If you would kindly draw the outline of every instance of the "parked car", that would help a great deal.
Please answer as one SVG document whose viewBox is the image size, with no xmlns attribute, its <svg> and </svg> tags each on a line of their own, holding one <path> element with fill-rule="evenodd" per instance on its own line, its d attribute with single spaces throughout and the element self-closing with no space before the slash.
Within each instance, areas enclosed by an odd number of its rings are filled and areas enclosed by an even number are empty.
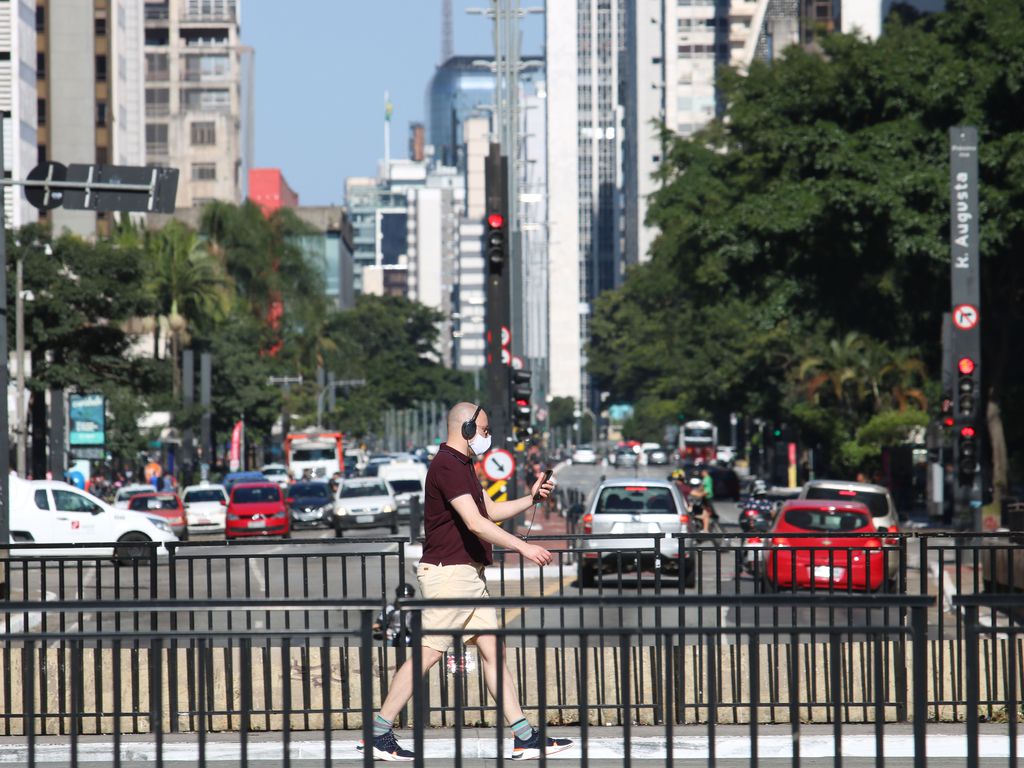
<svg viewBox="0 0 1024 768">
<path fill-rule="evenodd" d="M 574 451 L 571 459 L 573 464 L 596 464 L 598 460 L 597 454 L 591 445 L 583 445 L 577 447 Z"/>
<path fill-rule="evenodd" d="M 260 471 L 241 471 L 237 472 L 230 472 L 224 475 L 223 479 L 223 483 L 229 494 L 234 485 L 242 483 L 260 483 L 267 482 L 267 478 Z"/>
<path fill-rule="evenodd" d="M 889 561 L 896 565 L 898 555 L 893 550 L 886 551 L 881 536 L 858 536 L 850 534 L 878 534 L 869 509 L 865 504 L 857 502 L 825 502 L 795 499 L 784 504 L 769 532 L 763 567 L 765 584 L 768 589 L 825 589 L 871 591 L 879 590 L 896 573 Z M 819 536 L 787 538 L 787 534 L 815 533 Z"/>
<path fill-rule="evenodd" d="M 201 484 L 185 487 L 182 497 L 188 527 L 190 532 L 220 532 L 224 530 L 226 517 L 226 506 L 228 499 L 227 489 L 223 485 L 215 484 Z"/>
<path fill-rule="evenodd" d="M 663 533 L 670 534 L 693 532 L 692 521 L 676 484 L 668 480 L 616 479 L 602 482 L 592 496 L 588 510 L 581 519 L 582 532 L 586 534 L 617 534 L 616 538 L 583 539 L 583 550 L 579 568 L 579 582 L 582 587 L 594 587 L 603 573 L 633 570 L 640 572 L 656 566 L 652 539 L 641 534 Z M 665 573 L 678 574 L 689 587 L 696 583 L 692 545 L 687 539 L 666 538 L 661 540 L 661 567 Z"/>
<path fill-rule="evenodd" d="M 331 527 L 333 520 L 333 500 L 330 485 L 322 481 L 307 481 L 295 483 L 288 488 L 286 502 L 289 508 L 293 527 L 317 527 L 322 526 Z"/>
<path fill-rule="evenodd" d="M 669 453 L 663 448 L 659 446 L 654 448 L 646 448 L 644 451 L 647 465 L 667 465 L 669 462 Z"/>
<path fill-rule="evenodd" d="M 631 448 L 627 447 L 620 447 L 614 453 L 614 465 L 618 468 L 633 468 L 637 467 L 639 458 L 637 453 Z"/>
<path fill-rule="evenodd" d="M 141 512 L 163 518 L 171 528 L 172 532 L 181 540 L 187 539 L 187 523 L 182 502 L 176 493 L 170 492 L 153 492 L 146 494 L 137 494 L 129 500 L 129 509 L 136 512 Z"/>
<path fill-rule="evenodd" d="M 283 488 L 286 488 L 290 483 L 292 479 L 287 467 L 282 464 L 268 464 L 261 467 L 260 471 L 266 480 L 271 482 L 275 482 Z"/>
<path fill-rule="evenodd" d="M 10 556 L 15 557 L 82 555 L 112 556 L 121 563 L 129 563 L 133 559 L 147 556 L 152 550 L 147 544 L 151 542 L 161 542 L 156 554 L 167 554 L 164 544 L 177 540 L 169 525 L 161 518 L 117 508 L 70 484 L 49 480 L 28 481 L 12 476 L 10 480 L 10 539 L 12 543 L 33 543 L 45 545 L 34 549 L 11 549 Z M 89 543 L 101 545 L 94 548 L 68 548 L 68 544 L 80 545 Z"/>
<path fill-rule="evenodd" d="M 123 509 L 128 509 L 130 499 L 134 496 L 141 494 L 152 494 L 155 490 L 154 486 L 149 484 L 130 484 L 120 487 L 115 494 L 114 499 L 113 506 Z"/>
<path fill-rule="evenodd" d="M 230 490 L 229 500 L 227 505 L 225 534 L 227 538 L 254 536 L 280 536 L 284 538 L 290 537 L 290 518 L 279 485 L 268 482 L 247 482 L 234 484 Z"/>
<path fill-rule="evenodd" d="M 898 516 L 892 495 L 885 486 L 855 482 L 825 479 L 809 481 L 801 488 L 799 498 L 809 500 L 847 502 L 859 502 L 865 504 L 870 511 L 874 523 L 879 529 L 883 528 L 895 532 L 898 528 Z"/>
<path fill-rule="evenodd" d="M 383 465 L 378 469 L 378 477 L 386 481 L 394 495 L 400 519 L 408 519 L 412 500 L 414 497 L 419 499 L 421 512 L 424 501 L 424 485 L 427 473 L 427 466 L 419 461 L 396 461 L 389 464 Z"/>
<path fill-rule="evenodd" d="M 334 504 L 333 525 L 338 537 L 345 530 L 364 527 L 389 527 L 392 534 L 398 534 L 398 518 L 397 503 L 387 481 L 374 477 L 343 480 L 339 485 Z"/>
</svg>

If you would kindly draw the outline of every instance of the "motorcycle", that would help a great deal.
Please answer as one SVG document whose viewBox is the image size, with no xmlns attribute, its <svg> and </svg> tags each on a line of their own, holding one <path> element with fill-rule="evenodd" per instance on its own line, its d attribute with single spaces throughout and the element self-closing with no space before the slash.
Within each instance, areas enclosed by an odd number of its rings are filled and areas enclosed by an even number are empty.
<svg viewBox="0 0 1024 768">
<path fill-rule="evenodd" d="M 763 551 L 765 547 L 765 536 L 755 534 L 765 534 L 770 530 L 773 519 L 772 508 L 770 504 L 748 504 L 741 509 L 739 516 L 739 524 L 742 531 L 748 535 L 743 537 L 740 555 L 740 565 L 743 570 L 753 576 L 758 576 L 763 560 Z"/>
</svg>

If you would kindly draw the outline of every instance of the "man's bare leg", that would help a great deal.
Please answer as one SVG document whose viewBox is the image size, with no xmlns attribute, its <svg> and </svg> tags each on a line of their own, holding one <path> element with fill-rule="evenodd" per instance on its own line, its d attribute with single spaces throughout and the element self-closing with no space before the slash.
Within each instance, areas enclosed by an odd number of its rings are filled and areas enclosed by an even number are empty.
<svg viewBox="0 0 1024 768">
<path fill-rule="evenodd" d="M 392 679 L 388 694 L 379 711 L 380 716 L 389 721 L 394 721 L 413 695 L 413 659 L 409 658 L 397 671 Z M 423 646 L 422 651 L 422 670 L 425 675 L 444 656 L 443 652 Z M 411 652 L 416 653 L 415 648 Z"/>
<path fill-rule="evenodd" d="M 493 699 L 497 702 L 498 683 L 498 652 L 497 648 L 498 638 L 493 635 L 483 635 L 476 638 L 476 642 L 481 658 L 481 663 L 483 667 L 485 684 Z M 506 722 L 510 725 L 525 717 L 521 707 L 516 688 L 507 664 L 507 656 L 503 656 L 500 672 L 504 677 L 502 702 L 503 712 Z"/>
</svg>

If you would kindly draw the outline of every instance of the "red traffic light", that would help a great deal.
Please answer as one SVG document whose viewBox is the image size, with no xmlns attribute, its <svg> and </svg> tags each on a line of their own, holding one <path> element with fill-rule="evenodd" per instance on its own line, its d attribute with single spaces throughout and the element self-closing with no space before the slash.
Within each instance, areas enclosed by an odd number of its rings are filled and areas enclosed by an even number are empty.
<svg viewBox="0 0 1024 768">
<path fill-rule="evenodd" d="M 500 229 L 504 224 L 504 217 L 500 214 L 496 213 L 488 214 L 487 221 L 488 226 L 493 229 Z"/>
<path fill-rule="evenodd" d="M 967 357 L 962 357 L 958 363 L 958 368 L 961 374 L 966 375 L 971 375 L 975 369 L 975 364 L 973 360 Z"/>
<path fill-rule="evenodd" d="M 947 417 L 943 419 L 943 423 L 945 427 L 952 427 L 954 424 L 954 418 L 952 417 Z"/>
<path fill-rule="evenodd" d="M 964 438 L 974 438 L 976 434 L 975 428 L 971 426 L 965 426 L 961 428 L 960 434 Z"/>
</svg>

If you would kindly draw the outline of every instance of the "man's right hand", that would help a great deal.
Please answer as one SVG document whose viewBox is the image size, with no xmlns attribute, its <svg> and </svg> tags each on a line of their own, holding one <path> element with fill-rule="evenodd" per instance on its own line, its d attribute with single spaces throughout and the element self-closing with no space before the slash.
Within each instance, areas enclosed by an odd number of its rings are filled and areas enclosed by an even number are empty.
<svg viewBox="0 0 1024 768">
<path fill-rule="evenodd" d="M 553 559 L 552 553 L 546 549 L 538 545 L 524 543 L 520 550 L 521 555 L 540 566 L 543 566 L 551 563 Z"/>
</svg>

